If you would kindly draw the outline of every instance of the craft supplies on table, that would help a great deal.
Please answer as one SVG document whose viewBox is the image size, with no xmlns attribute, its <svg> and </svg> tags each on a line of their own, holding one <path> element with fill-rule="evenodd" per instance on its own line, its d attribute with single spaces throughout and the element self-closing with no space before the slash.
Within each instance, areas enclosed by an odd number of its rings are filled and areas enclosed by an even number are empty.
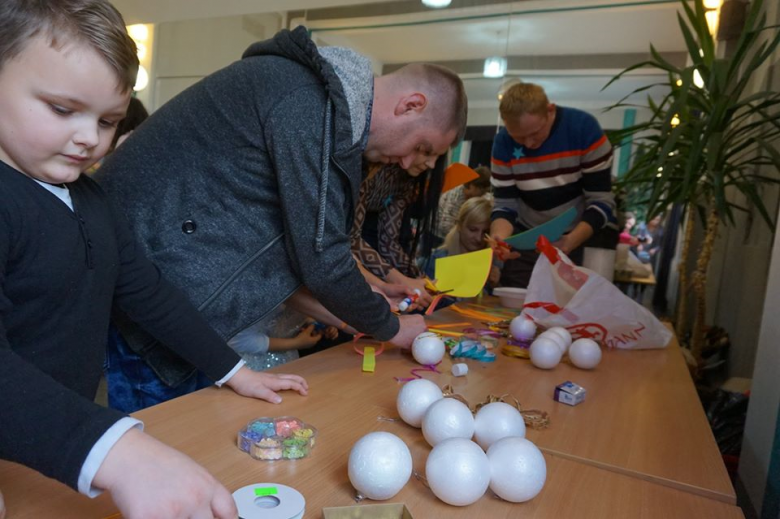
<svg viewBox="0 0 780 519">
<path fill-rule="evenodd" d="M 240 519 L 302 519 L 305 511 L 305 500 L 302 494 L 293 488 L 284 485 L 273 483 L 260 483 L 242 487 L 232 494 L 237 507 Z"/>
<path fill-rule="evenodd" d="M 297 418 L 285 416 L 275 418 L 263 417 L 253 420 L 239 431 L 237 442 L 239 449 L 251 455 L 255 459 L 267 461 L 298 459 L 306 457 L 310 454 L 315 442 L 317 430 Z"/>
</svg>

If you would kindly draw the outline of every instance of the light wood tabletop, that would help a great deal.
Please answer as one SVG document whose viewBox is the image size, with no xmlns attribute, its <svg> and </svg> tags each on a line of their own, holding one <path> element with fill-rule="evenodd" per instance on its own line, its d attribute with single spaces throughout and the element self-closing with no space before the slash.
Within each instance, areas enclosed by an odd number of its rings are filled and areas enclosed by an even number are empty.
<svg viewBox="0 0 780 519">
<path fill-rule="evenodd" d="M 457 379 L 448 373 L 453 360 L 446 357 L 439 368 L 442 373 L 422 373 L 439 385 L 450 384 L 474 405 L 490 394 L 512 393 L 525 407 L 549 411 L 551 427 L 540 431 L 529 431 L 528 437 L 544 451 L 548 469 L 547 483 L 541 493 L 529 503 L 511 504 L 494 497 L 490 491 L 471 507 L 452 507 L 441 502 L 415 477 L 390 502 L 405 502 L 415 518 L 652 518 L 742 518 L 722 462 L 676 343 L 665 349 L 639 352 L 608 351 L 596 371 L 581 371 L 563 363 L 551 371 L 537 370 L 528 361 L 499 355 L 494 364 L 468 360 L 469 375 Z M 276 370 L 304 374 L 310 385 L 310 395 L 284 394 L 284 402 L 278 406 L 237 396 L 228 390 L 211 388 L 135 413 L 145 422 L 147 432 L 186 453 L 205 466 L 231 491 L 253 483 L 272 482 L 293 486 L 307 498 L 306 517 L 320 518 L 322 507 L 354 505 L 354 493 L 347 476 L 347 459 L 352 445 L 367 432 L 382 430 L 399 435 L 411 449 L 415 470 L 422 473 L 430 449 L 418 428 L 380 418 L 396 418 L 395 400 L 399 387 L 393 377 L 406 377 L 418 366 L 408 353 L 391 347 L 377 358 L 376 373 L 361 373 L 361 358 L 348 343 L 285 365 Z M 104 518 L 117 512 L 108 495 L 91 500 L 22 466 L 0 461 L 0 488 L 4 492 L 10 519 L 42 518 Z M 260 416 L 295 416 L 315 426 L 320 431 L 310 458 L 294 461 L 258 462 L 236 448 L 236 434 L 247 422 Z M 589 390 L 584 403 L 571 407 L 552 401 L 553 386 L 569 379 Z M 431 316 L 429 324 L 469 320 L 447 310 Z"/>
</svg>

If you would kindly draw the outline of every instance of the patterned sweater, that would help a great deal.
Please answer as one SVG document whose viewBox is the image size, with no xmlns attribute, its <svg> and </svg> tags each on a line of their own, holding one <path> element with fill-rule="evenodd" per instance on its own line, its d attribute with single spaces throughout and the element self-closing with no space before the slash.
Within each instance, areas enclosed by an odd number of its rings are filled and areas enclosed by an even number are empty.
<svg viewBox="0 0 780 519">
<path fill-rule="evenodd" d="M 496 197 L 492 219 L 502 218 L 514 223 L 516 233 L 542 224 L 572 207 L 577 209 L 578 217 L 572 227 L 581 221 L 586 221 L 596 232 L 609 222 L 614 222 L 615 201 L 611 189 L 612 146 L 593 116 L 580 110 L 559 106 L 549 137 L 538 149 L 529 149 L 516 143 L 503 127 L 494 139 L 491 162 L 492 177 L 491 182 Z"/>
<path fill-rule="evenodd" d="M 419 277 L 420 272 L 400 245 L 399 238 L 403 216 L 406 209 L 415 198 L 415 180 L 397 165 L 383 166 L 372 176 L 361 183 L 359 202 L 355 211 L 355 217 L 351 234 L 351 243 L 353 255 L 373 274 L 385 279 L 393 268 L 410 277 Z M 378 216 L 378 251 L 373 248 L 361 236 L 367 212 L 376 212 Z"/>
</svg>

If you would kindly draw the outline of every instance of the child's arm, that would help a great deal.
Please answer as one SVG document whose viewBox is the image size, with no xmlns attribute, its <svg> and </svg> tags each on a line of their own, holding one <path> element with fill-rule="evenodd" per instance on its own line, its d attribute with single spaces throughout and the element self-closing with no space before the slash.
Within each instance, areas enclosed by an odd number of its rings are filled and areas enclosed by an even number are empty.
<svg viewBox="0 0 780 519">
<path fill-rule="evenodd" d="M 322 338 L 322 334 L 315 330 L 314 323 L 308 323 L 303 327 L 295 337 L 289 338 L 279 338 L 269 337 L 269 351 L 276 351 L 280 352 L 301 349 L 305 349 L 315 346 Z"/>
<path fill-rule="evenodd" d="M 350 334 L 356 334 L 358 331 L 342 321 L 325 308 L 320 302 L 316 300 L 309 290 L 305 287 L 300 287 L 286 302 L 290 307 L 303 314 L 311 317 L 324 324 L 334 326 Z"/>
</svg>

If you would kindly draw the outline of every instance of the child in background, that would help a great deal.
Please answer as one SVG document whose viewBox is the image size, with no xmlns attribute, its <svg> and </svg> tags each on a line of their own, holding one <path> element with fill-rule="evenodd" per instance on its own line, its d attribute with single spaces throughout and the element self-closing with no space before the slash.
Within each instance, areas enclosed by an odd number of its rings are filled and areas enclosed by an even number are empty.
<svg viewBox="0 0 780 519">
<path fill-rule="evenodd" d="M 107 153 L 118 122 L 124 118 L 138 67 L 135 45 L 128 36 L 121 15 L 105 0 L 2 0 L 0 8 L 0 264 L 0 458 L 21 463 L 92 497 L 107 489 L 126 519 L 205 517 L 234 519 L 238 514 L 230 493 L 196 462 L 142 432 L 139 421 L 93 403 L 100 376 L 112 301 L 212 378 L 244 395 L 280 402 L 273 390 L 294 389 L 306 395 L 307 386 L 302 377 L 251 372 L 203 319 L 182 293 L 160 278 L 159 271 L 138 251 L 129 229 L 98 186 L 82 173 Z"/>
<path fill-rule="evenodd" d="M 490 217 L 493 206 L 492 200 L 482 197 L 472 197 L 463 204 L 459 211 L 455 226 L 448 233 L 442 246 L 432 252 L 431 256 L 425 264 L 423 270 L 429 278 L 434 279 L 436 259 L 480 250 L 486 247 L 485 237 L 490 227 Z"/>
<path fill-rule="evenodd" d="M 257 371 L 263 371 L 286 363 L 299 358 L 299 350 L 306 350 L 314 347 L 324 338 L 332 340 L 338 336 L 338 329 L 333 326 L 324 326 L 315 324 L 313 320 L 294 310 L 281 304 L 275 311 L 254 326 L 240 333 L 227 343 L 240 355 L 250 369 Z"/>
<path fill-rule="evenodd" d="M 132 134 L 135 129 L 149 117 L 148 112 L 142 102 L 133 96 L 130 100 L 125 118 L 121 120 L 117 126 L 117 129 L 111 144 L 110 151 L 112 151 L 122 144 Z"/>
<path fill-rule="evenodd" d="M 481 197 L 490 191 L 490 180 L 491 174 L 490 169 L 484 166 L 478 166 L 474 171 L 478 173 L 479 177 L 465 184 L 452 189 L 442 194 L 440 199 L 435 232 L 437 241 L 436 246 L 440 245 L 451 230 L 456 225 L 460 209 L 464 202 L 475 197 Z"/>
</svg>

